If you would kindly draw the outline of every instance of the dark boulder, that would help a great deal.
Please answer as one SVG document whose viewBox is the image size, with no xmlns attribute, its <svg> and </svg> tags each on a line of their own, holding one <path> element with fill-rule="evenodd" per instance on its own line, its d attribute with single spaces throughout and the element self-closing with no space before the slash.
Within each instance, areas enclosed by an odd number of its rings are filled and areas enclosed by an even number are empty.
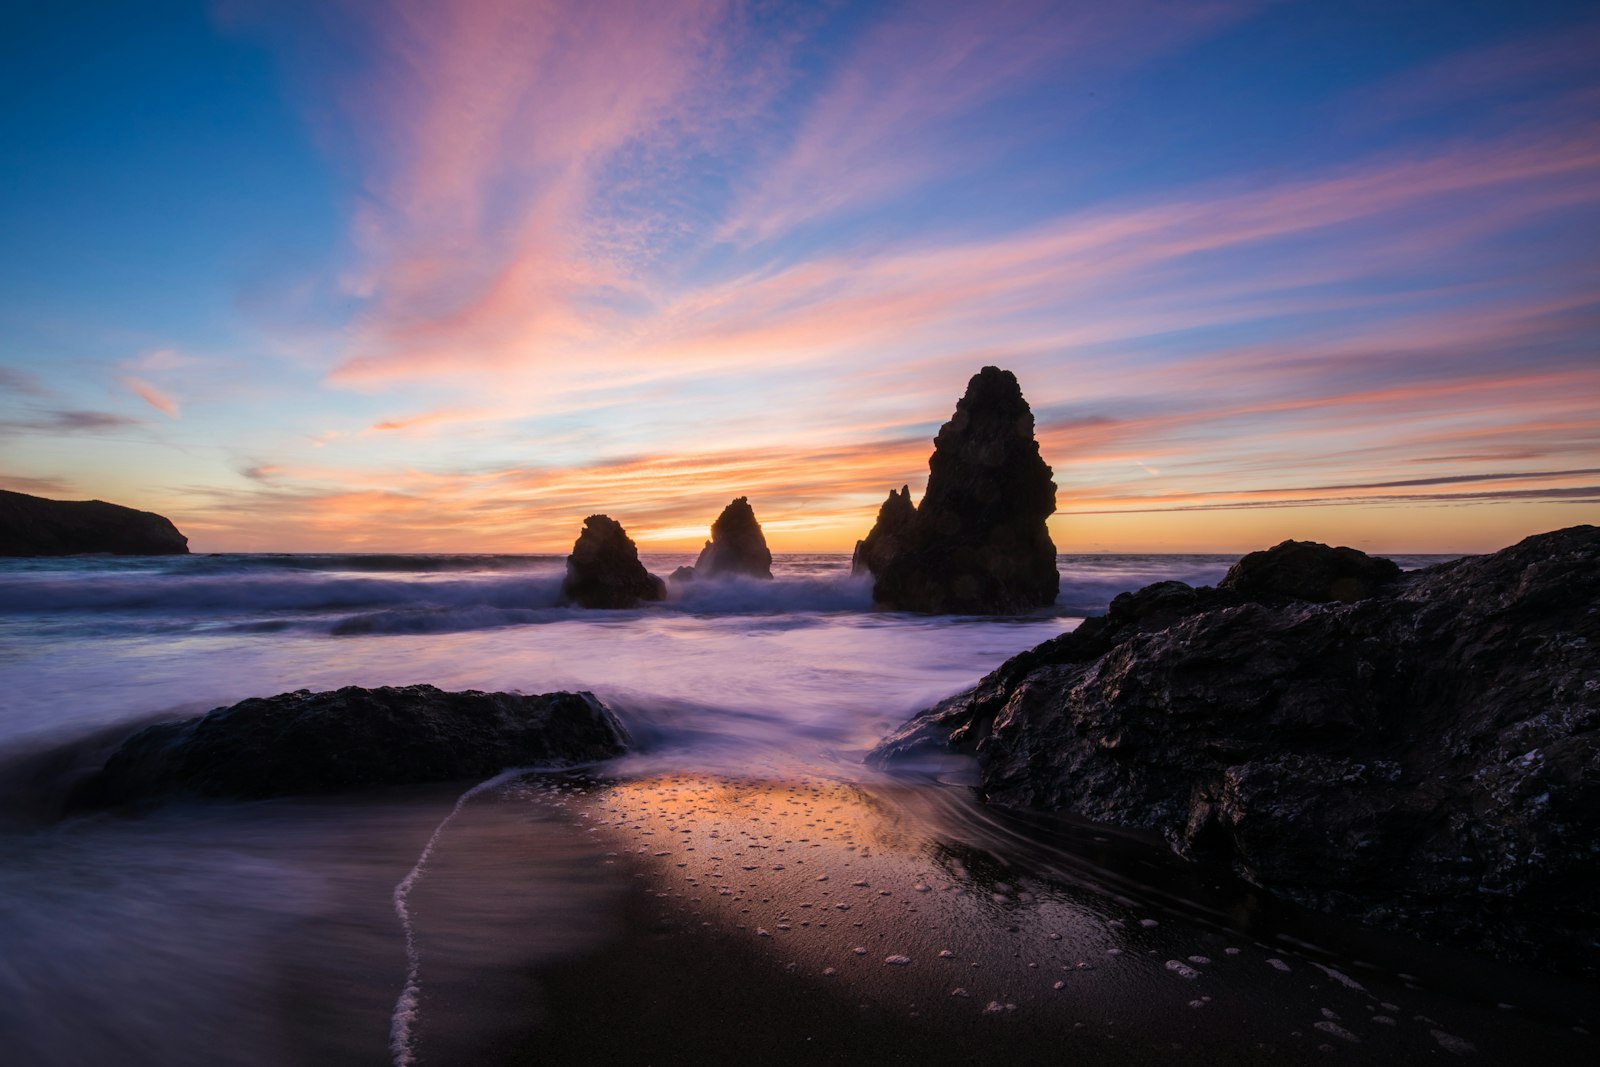
<svg viewBox="0 0 1600 1067">
<path fill-rule="evenodd" d="M 880 744 L 869 759 L 881 765 L 929 750 L 976 753 L 984 797 L 997 804 L 1073 812 L 1092 820 L 1161 832 L 1181 853 L 1219 858 L 1248 880 L 1302 904 L 1502 956 L 1589 974 L 1600 972 L 1600 723 L 1600 530 L 1586 525 L 1530 538 L 1511 548 L 1406 574 L 1353 603 L 1289 600 L 1282 584 L 1239 581 L 1218 590 L 1165 582 L 1116 599 L 1107 614 L 1015 657 L 967 692 L 925 711 Z"/>
<path fill-rule="evenodd" d="M 903 486 L 899 492 L 892 490 L 880 508 L 876 522 L 865 538 L 857 542 L 852 556 L 851 575 L 879 574 L 900 550 L 915 522 L 916 509 L 911 500 L 908 486 Z"/>
<path fill-rule="evenodd" d="M 585 521 L 584 528 L 567 560 L 566 573 L 561 589 L 562 602 L 587 608 L 622 609 L 634 607 L 641 601 L 662 600 L 665 594 L 664 582 L 647 571 L 639 560 L 636 546 L 619 523 L 604 515 L 591 515 Z"/>
<path fill-rule="evenodd" d="M 693 577 L 708 578 L 723 575 L 739 575 L 770 580 L 772 558 L 759 523 L 746 497 L 739 497 L 730 502 L 711 526 L 711 539 L 706 543 L 693 568 Z"/>
<path fill-rule="evenodd" d="M 1344 547 L 1332 548 L 1322 543 L 1288 540 L 1268 550 L 1249 553 L 1231 567 L 1219 586 L 1259 599 L 1278 596 L 1315 602 L 1336 601 L 1350 603 L 1370 596 L 1402 574 L 1401 569 L 1393 561 Z"/>
<path fill-rule="evenodd" d="M 1034 419 L 1012 372 L 986 366 L 970 380 L 965 394 L 936 437 L 927 490 L 900 542 L 875 570 L 874 600 L 887 609 L 942 613 L 1010 614 L 1027 612 L 1053 603 L 1059 590 L 1055 548 L 1045 522 L 1055 509 L 1055 484 L 1034 438 Z"/>
<path fill-rule="evenodd" d="M 507 693 L 445 692 L 429 685 L 368 689 L 351 687 L 329 692 L 302 691 L 243 701 L 189 721 L 148 726 L 124 742 L 100 772 L 80 788 L 76 801 L 79 806 L 115 805 L 177 794 L 235 798 L 257 798 L 486 777 L 517 766 L 587 763 L 620 755 L 628 745 L 628 734 L 610 711 L 591 694 L 565 692 L 528 696 Z"/>
<path fill-rule="evenodd" d="M 159 515 L 101 501 L 56 501 L 0 489 L 0 556 L 53 556 L 96 553 L 127 555 L 188 554 L 188 541 L 169 519 Z"/>
</svg>

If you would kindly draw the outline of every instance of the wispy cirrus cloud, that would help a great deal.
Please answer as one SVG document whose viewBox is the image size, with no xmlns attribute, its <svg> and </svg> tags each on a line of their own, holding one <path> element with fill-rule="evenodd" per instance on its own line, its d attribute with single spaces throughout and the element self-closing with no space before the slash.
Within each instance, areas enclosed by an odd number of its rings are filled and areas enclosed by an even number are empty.
<svg viewBox="0 0 1600 1067">
<path fill-rule="evenodd" d="M 349 181 L 348 254 L 334 269 L 343 316 L 324 333 L 325 409 L 295 437 L 317 460 L 248 464 L 243 501 L 276 501 L 325 537 L 356 538 L 362 522 L 439 547 L 472 534 L 483 547 L 557 547 L 587 510 L 624 511 L 648 543 L 687 542 L 726 496 L 766 493 L 779 531 L 807 531 L 811 546 L 847 547 L 888 487 L 922 480 L 928 439 L 977 365 L 1000 362 L 1021 375 L 1069 512 L 1304 500 L 1319 508 L 1456 492 L 1487 500 L 1583 488 L 1562 472 L 1591 469 L 1599 431 L 1581 399 L 1594 395 L 1600 159 L 1594 73 L 1581 62 L 1593 24 L 1479 45 L 1293 103 L 1302 135 L 1257 101 L 1220 107 L 1251 28 L 1252 4 L 813 5 L 797 16 L 755 4 L 363 0 L 319 7 L 313 25 L 337 24 L 342 59 L 309 74 Z M 1124 158 L 1122 127 L 1155 97 L 1182 122 L 1191 112 L 1176 85 L 1217 87 L 1193 112 L 1206 135 L 1155 138 Z M 168 387 L 156 354 L 131 372 Z M 1338 120 L 1366 92 L 1365 125 Z M 252 457 L 292 451 L 276 443 L 233 452 Z M 1299 138 L 1267 154 L 1256 146 L 1270 136 Z M 1212 65 L 1175 77 L 1196 52 Z"/>
<path fill-rule="evenodd" d="M 616 213 L 617 194 L 697 132 L 748 105 L 725 91 L 757 63 L 745 56 L 736 71 L 726 46 L 730 5 L 714 0 L 643 6 L 551 0 L 544 3 L 372 4 L 361 13 L 364 62 L 336 91 L 366 141 L 359 157 L 363 191 L 352 230 L 358 259 L 346 276 L 346 287 L 366 303 L 355 324 L 353 349 L 334 372 L 334 381 L 352 384 L 380 383 L 389 374 L 438 375 L 540 358 L 552 345 L 591 335 L 582 303 L 631 286 L 630 268 L 604 251 L 619 232 L 653 224 L 649 217 Z"/>
<path fill-rule="evenodd" d="M 1176 4 L 1157 2 L 1067 6 L 1036 0 L 979 6 L 941 2 L 902 4 L 868 30 L 808 109 L 789 142 L 758 170 L 717 230 L 719 239 L 754 244 L 786 234 L 814 220 L 882 203 L 907 189 L 964 173 L 974 160 L 974 131 L 961 124 L 1000 101 L 1017 98 L 1044 81 L 1059 83 L 1065 70 L 1074 73 L 1069 86 L 1055 87 L 1052 120 L 1063 123 L 1087 106 L 1089 87 L 1141 66 L 1168 49 L 1191 42 L 1260 5 L 1243 3 Z M 1019 139 L 1037 132 L 1023 127 L 1008 135 Z M 1014 145 L 992 145 L 996 153 Z"/>
<path fill-rule="evenodd" d="M 1600 484 L 1571 487 L 1544 487 L 1533 489 L 1482 489 L 1458 492 L 1387 494 L 1366 494 L 1342 496 L 1281 496 L 1266 498 L 1246 492 L 1208 494 L 1182 502 L 1154 501 L 1132 498 L 1126 503 L 1139 505 L 1127 507 L 1084 508 L 1075 514 L 1085 516 L 1156 514 L 1195 512 L 1267 510 L 1297 508 L 1412 506 L 1511 503 L 1600 504 Z"/>
<path fill-rule="evenodd" d="M 59 498 L 73 493 L 75 488 L 72 482 L 65 478 L 49 476 L 27 476 L 0 472 L 0 488 L 32 495 L 39 495 Z"/>
<path fill-rule="evenodd" d="M 72 434 L 124 429 L 142 425 L 142 420 L 119 413 L 78 409 L 53 409 L 0 420 L 0 435 L 31 433 L 59 433 Z"/>
<path fill-rule="evenodd" d="M 284 463 L 258 463 L 241 472 L 255 485 L 226 491 L 192 489 L 187 514 L 207 528 L 233 529 L 249 543 L 274 543 L 314 550 L 355 538 L 372 549 L 438 549 L 460 544 L 464 535 L 481 551 L 549 551 L 569 548 L 585 516 L 601 511 L 620 519 L 639 543 L 659 551 L 698 548 L 719 511 L 734 495 L 750 496 L 771 542 L 781 550 L 808 547 L 832 531 L 869 524 L 884 493 L 884 474 L 915 482 L 926 464 L 926 439 L 920 436 L 795 451 L 788 448 L 642 455 L 567 467 L 500 467 L 466 470 L 427 470 L 408 467 L 302 467 Z"/>
<path fill-rule="evenodd" d="M 49 392 L 35 376 L 25 371 L 16 368 L 0 367 L 0 388 L 16 395 L 34 398 L 42 398 L 48 396 Z"/>
<path fill-rule="evenodd" d="M 1549 95 L 1572 92 L 1570 86 L 1593 74 L 1593 57 L 1600 48 L 1600 18 L 1585 22 L 1544 30 L 1459 51 L 1351 92 L 1341 108 L 1349 121 L 1366 124 L 1405 121 L 1442 109 L 1493 106 L 1505 112 L 1508 117 L 1521 117 L 1525 109 L 1549 107 Z"/>
</svg>

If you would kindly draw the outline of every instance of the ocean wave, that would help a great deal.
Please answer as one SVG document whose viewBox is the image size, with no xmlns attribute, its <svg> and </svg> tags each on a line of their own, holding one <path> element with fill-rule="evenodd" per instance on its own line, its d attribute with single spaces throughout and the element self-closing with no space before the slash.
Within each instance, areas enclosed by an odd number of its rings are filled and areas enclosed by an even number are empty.
<svg viewBox="0 0 1600 1067">
<path fill-rule="evenodd" d="M 711 579 L 698 579 L 670 584 L 666 607 L 698 614 L 746 614 L 819 613 L 872 610 L 871 581 L 865 578 L 839 577 L 775 579 L 770 580 L 733 576 L 723 576 Z"/>
<path fill-rule="evenodd" d="M 418 580 L 374 578 L 343 578 L 307 575 L 233 575 L 149 575 L 41 577 L 27 576 L 0 581 L 0 599 L 12 613 L 45 613 L 90 611 L 219 612 L 352 610 L 361 608 L 481 606 L 515 608 L 554 606 L 561 584 L 558 575 Z"/>
<path fill-rule="evenodd" d="M 186 570 L 210 573 L 233 573 L 242 571 L 387 574 L 398 573 L 431 574 L 437 573 L 538 571 L 563 566 L 565 556 L 546 554 L 507 555 L 491 554 L 350 554 L 223 554 L 187 557 L 181 566 Z"/>
<path fill-rule="evenodd" d="M 1089 576 L 1063 574 L 1059 593 L 1052 612 L 1057 615 L 1080 616 L 1104 613 L 1113 599 L 1119 594 L 1136 590 L 1157 581 L 1176 580 L 1196 587 L 1216 584 L 1226 572 L 1226 567 L 1202 567 L 1175 571 L 1158 572 L 1147 575 L 1112 574 Z"/>
<path fill-rule="evenodd" d="M 563 564 L 554 557 L 499 557 L 505 568 L 468 570 L 496 557 L 315 557 L 312 566 L 267 565 L 267 560 L 307 563 L 306 557 L 231 556 L 197 561 L 164 571 L 140 560 L 117 565 L 101 560 L 0 571 L 0 602 L 7 625 L 37 628 L 41 638 L 65 627 L 59 636 L 181 632 L 294 633 L 334 636 L 449 633 L 548 623 L 583 617 L 594 619 L 673 615 L 783 618 L 872 612 L 871 579 L 849 576 L 846 557 L 795 557 L 782 560 L 772 581 L 732 576 L 669 583 L 667 600 L 624 612 L 591 612 L 559 606 Z M 1220 557 L 1095 556 L 1061 558 L 1061 592 L 1055 604 L 1031 614 L 1037 617 L 1080 617 L 1104 612 L 1114 596 L 1166 578 L 1203 586 L 1220 580 L 1231 560 Z M 352 559 L 373 567 L 365 575 L 332 568 Z M 437 572 L 416 571 L 419 560 L 442 563 Z"/>
</svg>

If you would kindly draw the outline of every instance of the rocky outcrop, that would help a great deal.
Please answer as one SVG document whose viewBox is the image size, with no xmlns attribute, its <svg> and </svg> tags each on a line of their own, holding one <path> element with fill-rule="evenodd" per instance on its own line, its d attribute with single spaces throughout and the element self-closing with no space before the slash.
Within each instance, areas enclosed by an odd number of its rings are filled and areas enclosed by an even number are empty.
<svg viewBox="0 0 1600 1067">
<path fill-rule="evenodd" d="M 1357 550 L 1345 547 L 1333 548 L 1314 542 L 1285 541 L 1269 550 L 1250 553 L 1232 566 L 1219 585 L 1255 599 L 1281 597 L 1317 602 L 1336 601 L 1350 603 L 1373 595 L 1386 585 L 1400 577 L 1402 569 L 1391 560 L 1369 556 Z"/>
<path fill-rule="evenodd" d="M 892 490 L 880 508 L 876 522 L 865 538 L 857 542 L 852 556 L 851 573 L 855 576 L 880 573 L 902 548 L 915 521 L 916 509 L 910 498 L 909 486 L 903 486 L 899 492 Z"/>
<path fill-rule="evenodd" d="M 1224 859 L 1245 879 L 1309 906 L 1511 958 L 1600 974 L 1594 917 L 1600 910 L 1600 529 L 1584 526 L 1536 536 L 1495 554 L 1435 566 L 1376 585 L 1371 596 L 1344 603 L 1326 582 L 1263 577 L 1284 574 L 1384 575 L 1389 568 L 1349 551 L 1290 542 L 1235 570 L 1225 588 L 1196 588 L 1170 581 L 1117 597 L 1107 614 L 1009 660 L 973 689 L 924 712 L 878 746 L 869 759 L 883 765 L 928 750 L 976 753 L 985 798 L 998 804 L 1074 812 L 1088 819 L 1160 832 L 1182 853 Z"/>
<path fill-rule="evenodd" d="M 188 542 L 169 519 L 159 515 L 101 501 L 57 501 L 9 491 L 0 491 L 0 556 L 52 556 L 98 553 L 125 555 L 187 554 Z"/>
<path fill-rule="evenodd" d="M 1055 549 L 1045 522 L 1055 509 L 1055 485 L 1034 438 L 1034 419 L 1012 372 L 985 366 L 970 382 L 953 415 L 936 436 L 927 489 L 910 523 L 903 523 L 903 505 L 892 505 L 903 526 L 890 546 L 865 550 L 860 557 L 875 577 L 874 600 L 888 609 L 939 613 L 1016 614 L 1053 604 L 1059 589 Z"/>
<path fill-rule="evenodd" d="M 522 766 L 586 763 L 622 754 L 629 736 L 613 714 L 591 694 L 565 692 L 528 696 L 507 693 L 445 692 L 427 685 L 313 692 L 306 690 L 244 701 L 191 720 L 150 726 L 130 737 L 77 793 L 78 806 L 115 805 L 178 794 L 234 798 L 257 798 L 418 783 L 486 778 L 506 769 Z"/>
<path fill-rule="evenodd" d="M 561 602 L 587 608 L 622 609 L 634 607 L 642 601 L 662 600 L 666 592 L 662 580 L 650 574 L 639 560 L 636 546 L 619 523 L 605 515 L 593 515 L 586 518 L 584 528 L 567 560 L 565 577 L 561 589 Z"/>
<path fill-rule="evenodd" d="M 707 578 L 723 575 L 739 575 L 770 580 L 772 558 L 759 523 L 746 497 L 739 497 L 730 502 L 711 526 L 711 539 L 707 541 L 693 568 L 679 568 L 673 575 L 674 579 Z"/>
</svg>

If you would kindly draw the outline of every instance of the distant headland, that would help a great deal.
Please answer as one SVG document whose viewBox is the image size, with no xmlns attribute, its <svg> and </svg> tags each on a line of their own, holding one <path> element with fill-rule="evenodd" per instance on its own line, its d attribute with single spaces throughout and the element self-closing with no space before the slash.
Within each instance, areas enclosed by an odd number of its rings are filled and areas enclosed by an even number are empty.
<svg viewBox="0 0 1600 1067">
<path fill-rule="evenodd" d="M 82 554 L 147 555 L 188 554 L 188 539 L 164 516 L 102 501 L 58 501 L 0 489 L 0 556 L 58 556 Z"/>
</svg>

